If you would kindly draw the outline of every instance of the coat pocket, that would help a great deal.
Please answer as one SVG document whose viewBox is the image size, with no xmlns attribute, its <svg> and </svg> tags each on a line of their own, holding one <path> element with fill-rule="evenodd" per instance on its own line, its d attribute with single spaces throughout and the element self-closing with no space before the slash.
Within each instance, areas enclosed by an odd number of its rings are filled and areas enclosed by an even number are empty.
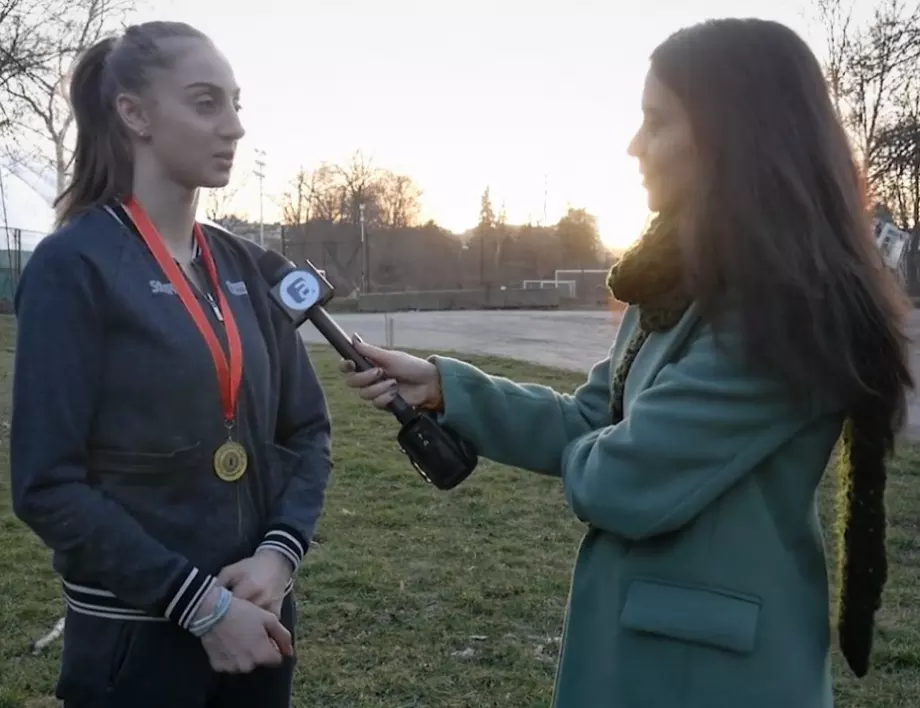
<svg viewBox="0 0 920 708">
<path fill-rule="evenodd" d="M 61 663 L 56 690 L 59 699 L 81 705 L 103 705 L 107 694 L 125 676 L 125 669 L 133 662 L 136 637 L 146 623 L 134 621 L 124 621 L 67 611 Z"/>
<path fill-rule="evenodd" d="M 115 477 L 122 484 L 138 483 L 142 484 L 152 479 L 158 479 L 164 476 L 182 476 L 201 466 L 205 460 L 205 448 L 200 442 L 189 446 L 178 448 L 169 452 L 154 452 L 97 448 L 90 451 L 86 465 L 91 475 L 98 478 Z"/>
<path fill-rule="evenodd" d="M 117 686 L 124 677 L 131 657 L 136 653 L 134 649 L 140 632 L 144 630 L 143 623 L 135 621 L 113 621 L 118 629 L 118 633 L 114 643 L 109 669 L 108 686 L 110 690 Z"/>
<path fill-rule="evenodd" d="M 762 601 L 755 597 L 715 588 L 674 584 L 663 581 L 647 579 L 635 579 L 629 585 L 619 622 L 624 629 L 712 647 L 743 655 L 750 654 L 755 648 Z"/>
</svg>

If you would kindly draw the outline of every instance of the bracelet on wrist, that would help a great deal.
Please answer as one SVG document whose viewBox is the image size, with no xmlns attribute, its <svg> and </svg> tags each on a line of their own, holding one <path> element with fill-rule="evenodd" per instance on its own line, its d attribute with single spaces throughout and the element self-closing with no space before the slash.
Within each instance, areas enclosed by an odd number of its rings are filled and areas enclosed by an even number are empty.
<svg viewBox="0 0 920 708">
<path fill-rule="evenodd" d="M 228 612 L 232 599 L 232 594 L 227 588 L 219 587 L 219 597 L 212 611 L 206 616 L 196 620 L 189 626 L 189 631 L 196 637 L 201 638 L 210 631 L 221 621 Z"/>
</svg>

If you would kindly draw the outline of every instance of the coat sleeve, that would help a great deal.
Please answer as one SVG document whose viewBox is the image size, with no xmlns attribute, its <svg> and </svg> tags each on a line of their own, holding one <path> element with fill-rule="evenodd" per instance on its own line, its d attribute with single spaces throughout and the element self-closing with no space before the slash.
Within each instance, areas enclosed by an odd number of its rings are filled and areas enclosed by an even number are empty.
<svg viewBox="0 0 920 708">
<path fill-rule="evenodd" d="M 663 367 L 651 385 L 634 399 L 623 422 L 598 429 L 573 441 L 564 452 L 563 479 L 566 497 L 575 514 L 588 524 L 634 541 L 674 531 L 689 523 L 710 504 L 751 471 L 813 418 L 813 403 L 796 399 L 780 381 L 752 371 L 746 364 L 737 330 L 725 330 L 717 344 L 711 327 L 702 327 L 680 359 Z"/>
<path fill-rule="evenodd" d="M 99 385 L 104 358 L 104 311 L 107 296 L 102 277 L 89 260 L 55 234 L 39 244 L 23 272 L 14 300 L 17 322 L 10 451 L 11 490 L 14 513 L 53 551 L 59 564 L 80 569 L 81 575 L 94 579 L 130 606 L 166 617 L 186 629 L 215 580 L 192 565 L 185 557 L 154 540 L 122 506 L 87 484 L 87 442 L 99 397 Z"/>
<path fill-rule="evenodd" d="M 272 510 L 267 530 L 259 548 L 276 550 L 288 559 L 296 572 L 308 549 L 322 510 L 331 468 L 331 427 L 326 398 L 302 340 L 293 326 L 286 322 L 280 324 L 280 342 L 281 382 L 275 442 L 280 446 L 278 464 L 290 470 L 285 475 L 286 483 Z"/>
<path fill-rule="evenodd" d="M 469 364 L 448 357 L 434 356 L 430 359 L 438 366 L 445 409 L 439 420 L 472 443 L 481 456 L 505 464 L 537 472 L 559 476 L 563 451 L 570 441 L 610 422 L 609 397 L 609 358 L 599 362 L 592 368 L 586 381 L 571 394 L 559 393 L 547 386 L 531 383 L 516 383 L 502 377 L 489 375 Z"/>
</svg>

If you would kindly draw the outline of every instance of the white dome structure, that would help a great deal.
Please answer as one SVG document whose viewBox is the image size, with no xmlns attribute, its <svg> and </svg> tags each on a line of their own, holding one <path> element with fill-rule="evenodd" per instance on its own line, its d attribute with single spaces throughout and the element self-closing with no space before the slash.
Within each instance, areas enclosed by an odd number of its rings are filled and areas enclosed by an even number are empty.
<svg viewBox="0 0 920 708">
<path fill-rule="evenodd" d="M 22 249 L 32 251 L 40 239 L 52 231 L 55 218 L 53 204 L 56 194 L 54 179 L 49 177 L 25 162 L 0 159 L 0 237 L 4 237 L 6 230 L 22 230 Z"/>
<path fill-rule="evenodd" d="M 54 176 L 25 162 L 2 156 L 0 160 L 0 301 L 11 299 L 23 267 L 40 240 L 53 231 L 55 216 L 53 204 L 56 194 L 56 182 Z"/>
</svg>

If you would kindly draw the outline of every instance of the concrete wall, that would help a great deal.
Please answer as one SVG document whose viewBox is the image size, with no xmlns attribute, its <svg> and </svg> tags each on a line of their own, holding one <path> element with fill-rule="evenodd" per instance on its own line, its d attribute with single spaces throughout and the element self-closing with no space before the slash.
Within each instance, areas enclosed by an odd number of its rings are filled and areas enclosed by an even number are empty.
<svg viewBox="0 0 920 708">
<path fill-rule="evenodd" d="M 560 303 L 560 292 L 556 289 L 498 289 L 468 290 L 449 290 L 361 294 L 357 300 L 357 310 L 367 312 L 386 312 L 412 310 L 459 310 L 482 309 L 533 309 L 558 308 Z"/>
</svg>

